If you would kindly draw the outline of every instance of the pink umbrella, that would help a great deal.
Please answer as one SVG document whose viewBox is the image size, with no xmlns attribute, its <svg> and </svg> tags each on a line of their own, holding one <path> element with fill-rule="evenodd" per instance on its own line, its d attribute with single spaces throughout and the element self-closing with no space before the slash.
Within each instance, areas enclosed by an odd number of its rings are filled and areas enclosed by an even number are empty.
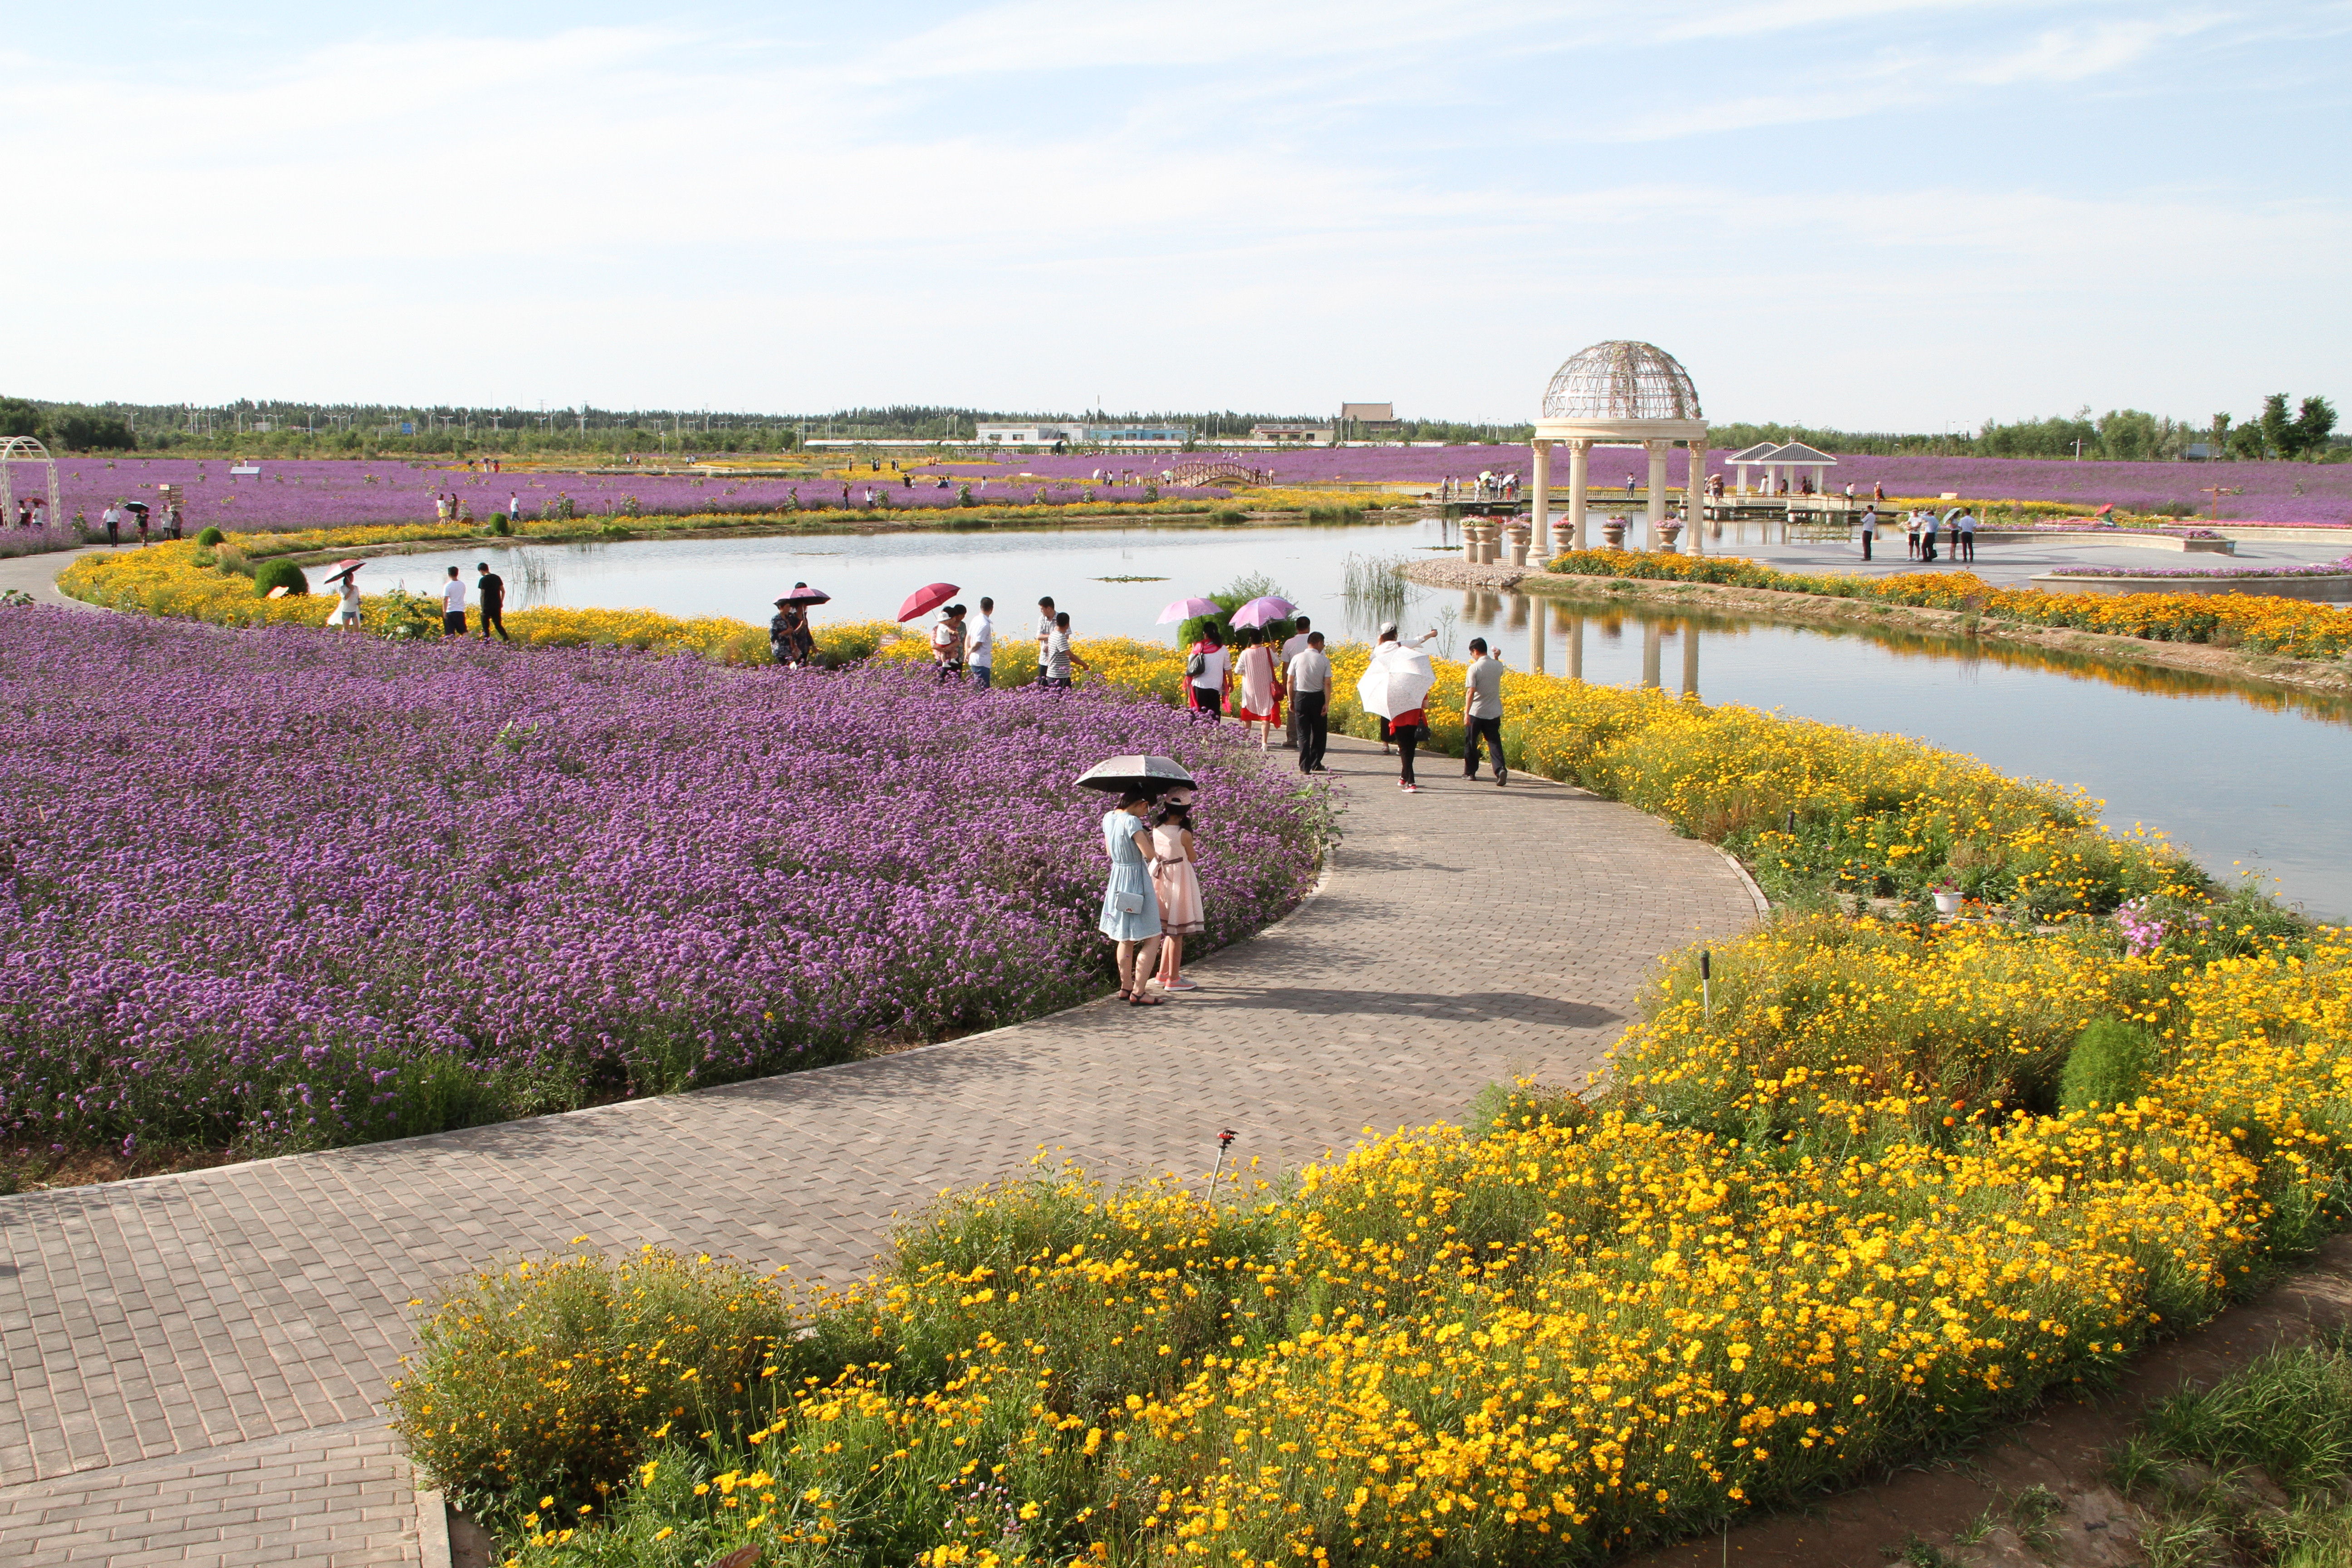
<svg viewBox="0 0 2352 1568">
<path fill-rule="evenodd" d="M 1221 607 L 1208 599 L 1198 597 L 1189 597 L 1174 603 L 1166 607 L 1158 618 L 1158 624 L 1167 624 L 1184 621 L 1197 616 L 1220 615 Z"/>
<path fill-rule="evenodd" d="M 905 601 L 897 619 L 903 623 L 947 603 L 961 591 L 957 585 L 944 583 L 934 583 L 918 590 Z"/>
<path fill-rule="evenodd" d="M 1239 627 L 1261 626 L 1274 621 L 1290 618 L 1296 613 L 1297 605 L 1278 595 L 1267 595 L 1251 600 L 1236 610 L 1231 619 L 1231 625 Z"/>
</svg>

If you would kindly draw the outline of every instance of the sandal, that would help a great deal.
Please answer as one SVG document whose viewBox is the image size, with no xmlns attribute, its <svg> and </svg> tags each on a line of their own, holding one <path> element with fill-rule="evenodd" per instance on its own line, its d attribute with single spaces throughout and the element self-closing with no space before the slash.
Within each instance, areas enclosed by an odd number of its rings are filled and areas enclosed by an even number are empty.
<svg viewBox="0 0 2352 1568">
<path fill-rule="evenodd" d="M 1128 999 L 1128 1004 L 1131 1006 L 1157 1005 L 1165 1005 L 1165 997 L 1152 996 L 1139 993 L 1130 995 Z"/>
</svg>

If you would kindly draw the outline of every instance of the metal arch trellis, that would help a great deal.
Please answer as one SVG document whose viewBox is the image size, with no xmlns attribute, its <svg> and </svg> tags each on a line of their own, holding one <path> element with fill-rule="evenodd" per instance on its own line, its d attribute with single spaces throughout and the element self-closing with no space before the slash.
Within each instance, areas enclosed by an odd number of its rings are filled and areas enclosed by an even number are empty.
<svg viewBox="0 0 2352 1568">
<path fill-rule="evenodd" d="M 51 527 L 62 527 L 64 519 L 60 488 L 56 459 L 36 437 L 10 437 L 0 447 L 0 527 L 14 526 L 16 510 L 12 465 L 18 462 L 40 462 L 45 466 L 48 490 L 47 524 Z"/>
<path fill-rule="evenodd" d="M 1673 357 L 1650 343 L 1629 341 L 1613 341 L 1591 345 L 1564 363 L 1547 387 L 1541 407 L 1546 417 L 1643 420 L 1664 419 L 1687 420 L 1702 417 L 1696 389 L 1687 374 Z"/>
</svg>

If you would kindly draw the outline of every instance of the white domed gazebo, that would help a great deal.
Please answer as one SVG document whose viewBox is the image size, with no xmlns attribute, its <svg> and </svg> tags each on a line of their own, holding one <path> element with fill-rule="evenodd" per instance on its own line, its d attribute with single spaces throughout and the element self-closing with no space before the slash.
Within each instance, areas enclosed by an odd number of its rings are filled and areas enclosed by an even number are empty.
<svg viewBox="0 0 2352 1568">
<path fill-rule="evenodd" d="M 1692 451 L 1687 550 L 1700 553 L 1707 428 L 1691 377 L 1673 356 L 1647 342 L 1609 341 L 1589 346 L 1568 359 L 1551 379 L 1533 429 L 1533 543 L 1539 552 L 1548 548 L 1551 446 L 1565 442 L 1570 457 L 1569 531 L 1576 549 L 1590 546 L 1586 516 L 1591 450 L 1596 444 L 1642 445 L 1648 454 L 1647 538 L 1654 542 L 1664 517 L 1666 455 L 1679 440 Z"/>
</svg>

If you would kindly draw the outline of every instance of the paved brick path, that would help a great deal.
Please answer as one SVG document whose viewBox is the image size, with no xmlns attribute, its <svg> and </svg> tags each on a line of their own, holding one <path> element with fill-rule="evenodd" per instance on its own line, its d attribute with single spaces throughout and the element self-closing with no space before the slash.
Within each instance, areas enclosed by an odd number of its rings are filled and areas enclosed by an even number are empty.
<svg viewBox="0 0 2352 1568">
<path fill-rule="evenodd" d="M 941 1047 L 810 1073 L 476 1131 L 0 1201 L 0 1561 L 13 1564 L 420 1562 L 417 1515 L 406 1466 L 383 1430 L 381 1398 L 404 1347 L 406 1303 L 434 1280 L 498 1256 L 561 1247 L 579 1234 L 613 1247 L 653 1240 L 845 1276 L 876 1253 L 893 1213 L 911 1210 L 941 1187 L 1015 1170 L 1045 1144 L 1104 1171 L 1206 1170 L 1219 1127 L 1239 1130 L 1235 1153 L 1280 1168 L 1346 1145 L 1361 1131 L 1453 1118 L 1483 1083 L 1524 1071 L 1580 1082 L 1629 1016 L 1634 993 L 1660 952 L 1742 929 L 1756 914 L 1747 885 L 1717 852 L 1629 809 L 1543 782 L 1465 785 L 1451 759 L 1428 758 L 1422 795 L 1402 796 L 1375 746 L 1339 742 L 1333 761 L 1349 771 L 1348 832 L 1322 892 L 1285 924 L 1197 969 L 1200 992 L 1155 1010 L 1100 1005 Z"/>
</svg>

